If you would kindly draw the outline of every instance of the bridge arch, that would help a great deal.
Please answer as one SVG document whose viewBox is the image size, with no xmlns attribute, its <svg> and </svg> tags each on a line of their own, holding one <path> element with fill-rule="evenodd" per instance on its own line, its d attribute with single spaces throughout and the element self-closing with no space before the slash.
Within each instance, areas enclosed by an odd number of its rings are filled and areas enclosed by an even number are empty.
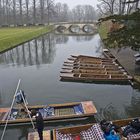
<svg viewBox="0 0 140 140">
<path fill-rule="evenodd" d="M 93 26 L 89 24 L 85 24 L 85 26 L 84 24 L 82 28 L 83 32 L 88 33 L 92 33 L 94 30 Z"/>
<path fill-rule="evenodd" d="M 69 28 L 68 28 L 71 33 L 79 33 L 81 29 L 80 30 L 80 26 L 76 24 L 72 25 L 70 25 Z"/>
<path fill-rule="evenodd" d="M 67 28 L 65 26 L 61 25 L 60 24 L 57 28 L 57 31 L 61 33 L 64 33 Z"/>
</svg>

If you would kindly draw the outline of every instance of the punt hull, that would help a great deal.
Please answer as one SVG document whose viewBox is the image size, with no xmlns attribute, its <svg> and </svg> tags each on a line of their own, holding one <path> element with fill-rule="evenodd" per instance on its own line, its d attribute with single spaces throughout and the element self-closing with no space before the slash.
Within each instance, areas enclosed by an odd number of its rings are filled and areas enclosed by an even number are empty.
<svg viewBox="0 0 140 140">
<path fill-rule="evenodd" d="M 59 104 L 52 104 L 48 106 L 43 105 L 39 106 L 28 106 L 29 110 L 36 109 L 34 110 L 41 111 L 45 108 L 50 107 L 54 108 L 54 114 L 49 116 L 43 117 L 45 123 L 46 122 L 54 122 L 61 121 L 69 119 L 82 118 L 92 116 L 97 113 L 96 107 L 95 106 L 92 101 L 84 101 L 82 102 L 69 103 Z M 8 124 L 22 124 L 20 125 L 27 123 L 31 123 L 31 121 L 28 116 L 28 114 L 27 113 L 25 118 L 18 118 L 18 117 L 12 120 L 11 121 L 11 117 L 8 121 Z M 10 108 L 0 108 L 0 125 L 4 125 L 6 122 Z M 79 114 L 74 110 L 77 106 L 81 106 L 82 110 Z M 18 108 L 14 108 L 18 113 Z M 34 117 L 32 120 L 35 121 Z M 90 109 L 87 108 L 91 107 L 90 108 Z"/>
</svg>

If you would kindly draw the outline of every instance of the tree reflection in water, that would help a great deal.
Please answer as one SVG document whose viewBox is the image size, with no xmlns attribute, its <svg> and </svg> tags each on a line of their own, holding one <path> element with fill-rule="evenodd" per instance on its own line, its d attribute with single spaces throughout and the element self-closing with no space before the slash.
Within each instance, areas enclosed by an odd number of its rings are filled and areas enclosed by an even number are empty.
<svg viewBox="0 0 140 140">
<path fill-rule="evenodd" d="M 94 36 L 93 35 L 89 36 L 91 35 L 87 35 L 85 36 L 73 36 L 72 38 L 78 42 L 84 41 L 88 41 L 92 40 Z"/>
<path fill-rule="evenodd" d="M 52 63 L 54 59 L 55 53 L 55 42 L 54 38 L 52 34 L 50 35 L 51 34 L 44 36 L 43 36 L 39 38 L 21 45 L 6 52 L 0 55 L 0 63 L 5 63 L 9 65 L 10 66 L 19 66 L 23 65 L 24 66 L 33 65 L 37 65 L 38 68 L 40 65 L 41 64 L 46 63 L 44 64 Z"/>
</svg>

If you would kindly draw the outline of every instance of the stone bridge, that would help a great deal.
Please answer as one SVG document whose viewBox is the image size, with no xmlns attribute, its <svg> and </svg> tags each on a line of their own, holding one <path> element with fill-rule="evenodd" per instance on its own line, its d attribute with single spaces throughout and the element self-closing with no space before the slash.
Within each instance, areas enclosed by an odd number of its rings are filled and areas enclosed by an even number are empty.
<svg viewBox="0 0 140 140">
<path fill-rule="evenodd" d="M 73 22 L 75 23 L 71 22 L 71 23 L 64 22 L 62 23 L 58 23 L 54 25 L 56 30 L 55 29 L 56 33 L 63 34 L 81 34 L 79 35 L 84 34 L 94 34 L 98 31 L 97 30 L 96 22 L 81 22 L 77 23 L 79 22 Z"/>
</svg>

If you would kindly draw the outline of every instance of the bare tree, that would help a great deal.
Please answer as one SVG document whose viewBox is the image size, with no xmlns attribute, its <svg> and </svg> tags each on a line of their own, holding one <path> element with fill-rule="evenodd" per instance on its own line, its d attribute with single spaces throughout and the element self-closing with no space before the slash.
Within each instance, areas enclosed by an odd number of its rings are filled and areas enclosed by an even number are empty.
<svg viewBox="0 0 140 140">
<path fill-rule="evenodd" d="M 47 0 L 47 22 L 49 26 L 50 22 L 51 13 L 55 12 L 54 11 L 53 6 L 54 8 L 54 0 Z"/>
<path fill-rule="evenodd" d="M 73 13 L 73 17 L 76 21 L 77 18 L 77 21 L 80 21 L 78 22 L 82 21 L 84 13 L 83 7 L 81 5 L 77 5 L 72 11 Z"/>
<path fill-rule="evenodd" d="M 0 25 L 2 25 L 2 20 L 1 22 L 2 16 L 2 0 L 0 0 Z"/>
<path fill-rule="evenodd" d="M 36 22 L 36 0 L 33 0 L 33 24 L 37 23 Z"/>
<path fill-rule="evenodd" d="M 22 0 L 19 0 L 19 5 L 20 17 L 20 24 L 23 24 L 23 18 L 22 11 L 23 13 L 22 8 L 22 3 L 23 5 Z"/>
<path fill-rule="evenodd" d="M 44 0 L 40 0 L 40 8 L 41 20 L 41 24 L 44 24 L 44 3 L 45 5 Z"/>
<path fill-rule="evenodd" d="M 29 24 L 29 0 L 25 0 L 26 10 L 26 20 L 27 22 L 25 23 Z"/>
<path fill-rule="evenodd" d="M 110 13 L 110 15 L 113 15 L 114 13 L 114 8 L 115 0 L 100 0 L 102 7 L 104 7 L 106 11 L 106 13 Z"/>
<path fill-rule="evenodd" d="M 13 21 L 15 27 L 16 25 L 16 0 L 13 0 Z"/>
</svg>

